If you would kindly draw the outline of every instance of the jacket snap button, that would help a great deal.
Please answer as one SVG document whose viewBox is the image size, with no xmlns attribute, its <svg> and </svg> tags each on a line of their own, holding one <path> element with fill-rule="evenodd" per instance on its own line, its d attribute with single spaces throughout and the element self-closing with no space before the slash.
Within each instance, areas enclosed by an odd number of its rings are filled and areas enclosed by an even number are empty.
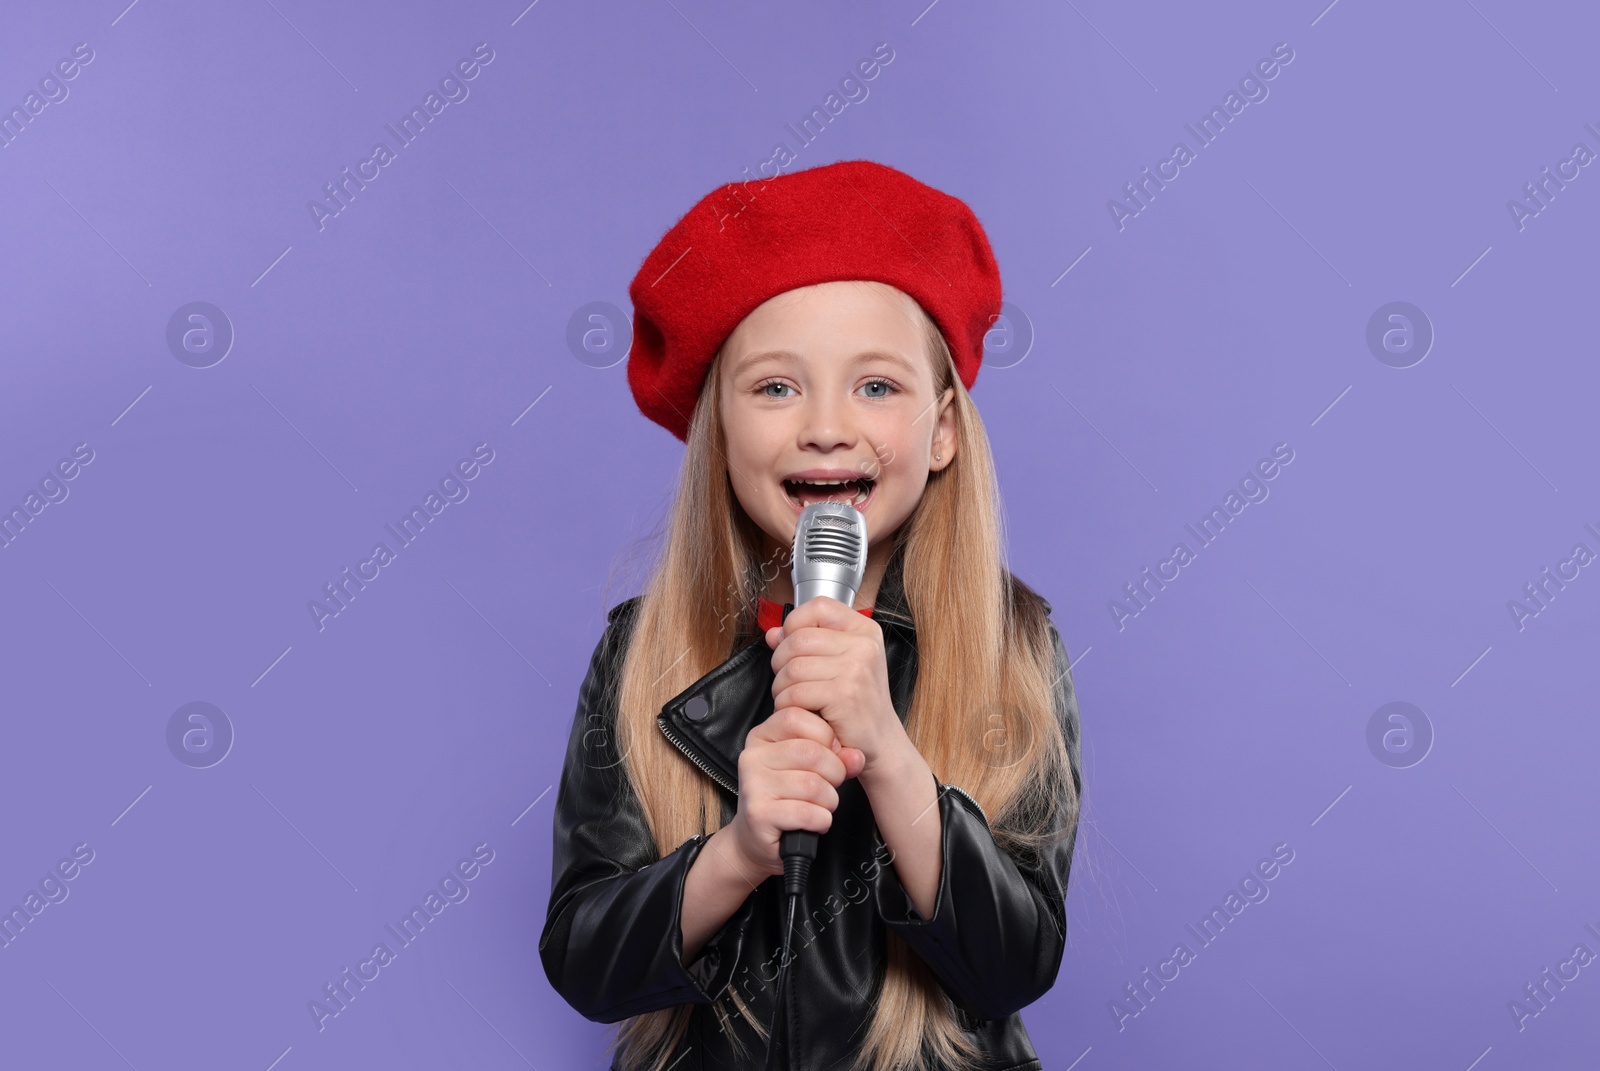
<svg viewBox="0 0 1600 1071">
<path fill-rule="evenodd" d="M 684 713 L 690 720 L 697 721 L 703 720 L 709 713 L 710 707 L 709 703 L 703 696 L 696 696 L 687 701 L 684 708 Z"/>
</svg>

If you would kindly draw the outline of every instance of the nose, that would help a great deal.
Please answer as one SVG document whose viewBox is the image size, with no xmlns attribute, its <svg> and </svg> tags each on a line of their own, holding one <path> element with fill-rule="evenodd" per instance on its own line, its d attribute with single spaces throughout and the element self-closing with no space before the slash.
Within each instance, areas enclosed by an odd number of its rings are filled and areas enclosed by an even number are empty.
<svg viewBox="0 0 1600 1071">
<path fill-rule="evenodd" d="M 857 443 L 858 434 L 848 405 L 832 391 L 815 391 L 806 399 L 799 446 L 827 453 L 837 448 L 851 448 Z"/>
</svg>

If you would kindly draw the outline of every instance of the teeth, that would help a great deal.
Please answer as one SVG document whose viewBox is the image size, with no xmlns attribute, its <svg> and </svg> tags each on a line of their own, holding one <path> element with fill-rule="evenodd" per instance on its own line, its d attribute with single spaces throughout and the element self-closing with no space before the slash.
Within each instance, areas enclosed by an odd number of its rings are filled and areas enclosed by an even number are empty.
<svg viewBox="0 0 1600 1071">
<path fill-rule="evenodd" d="M 858 506 L 865 501 L 871 492 L 871 482 L 864 477 L 857 480 L 830 481 L 808 480 L 788 480 L 784 482 L 797 486 L 804 486 L 822 489 L 828 489 L 826 493 L 830 493 L 834 490 L 843 488 L 853 483 L 857 485 L 857 492 L 850 501 L 851 505 Z M 796 501 L 800 500 L 798 495 L 795 495 Z"/>
</svg>

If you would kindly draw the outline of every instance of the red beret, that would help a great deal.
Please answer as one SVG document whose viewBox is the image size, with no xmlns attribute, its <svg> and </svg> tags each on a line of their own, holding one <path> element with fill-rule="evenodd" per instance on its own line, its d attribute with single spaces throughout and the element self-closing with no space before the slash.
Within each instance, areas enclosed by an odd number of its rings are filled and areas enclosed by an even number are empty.
<svg viewBox="0 0 1600 1071">
<path fill-rule="evenodd" d="M 686 442 L 690 419 L 717 349 L 749 313 L 771 297 L 796 288 L 837 280 L 874 280 L 896 287 L 916 300 L 934 319 L 949 345 L 960 380 L 970 390 L 981 364 L 984 335 L 1001 311 L 1002 293 L 998 266 L 979 220 L 965 203 L 888 166 L 868 160 L 850 160 L 762 179 L 724 184 L 705 196 L 662 237 L 628 287 L 635 313 L 626 375 L 642 413 Z"/>
</svg>

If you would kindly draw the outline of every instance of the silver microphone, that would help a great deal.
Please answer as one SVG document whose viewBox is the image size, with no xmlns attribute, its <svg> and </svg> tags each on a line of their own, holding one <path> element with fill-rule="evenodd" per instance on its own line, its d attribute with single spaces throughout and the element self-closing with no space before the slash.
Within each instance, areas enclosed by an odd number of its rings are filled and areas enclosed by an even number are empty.
<svg viewBox="0 0 1600 1071">
<path fill-rule="evenodd" d="M 792 579 L 795 607 L 817 596 L 829 596 L 851 608 L 865 573 L 868 539 L 866 521 L 861 512 L 848 503 L 825 501 L 805 506 L 797 524 L 792 551 Z M 812 860 L 817 852 L 819 835 L 814 830 L 784 831 L 780 838 L 780 854 L 785 866 L 785 891 L 792 897 L 798 897 L 806 885 Z"/>
</svg>

